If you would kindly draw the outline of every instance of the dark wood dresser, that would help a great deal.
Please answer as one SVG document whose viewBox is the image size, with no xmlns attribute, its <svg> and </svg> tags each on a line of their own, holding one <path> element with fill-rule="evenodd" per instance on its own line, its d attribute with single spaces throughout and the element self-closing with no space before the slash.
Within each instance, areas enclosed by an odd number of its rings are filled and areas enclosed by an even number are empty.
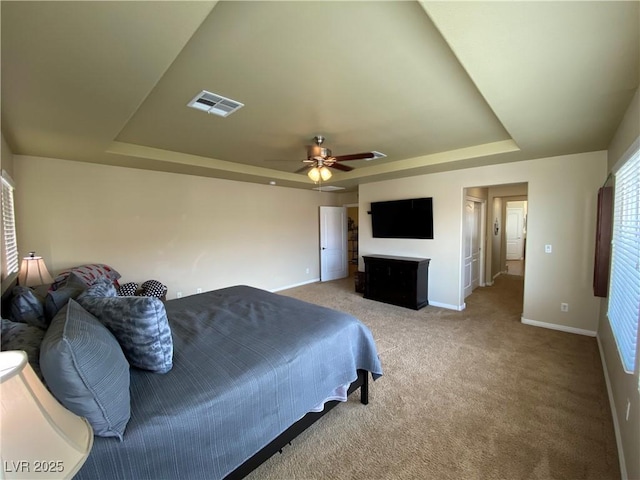
<svg viewBox="0 0 640 480">
<path fill-rule="evenodd" d="M 428 304 L 428 268 L 430 259 L 424 258 L 377 255 L 363 256 L 365 267 L 365 285 L 364 298 L 414 309 L 418 310 Z"/>
</svg>

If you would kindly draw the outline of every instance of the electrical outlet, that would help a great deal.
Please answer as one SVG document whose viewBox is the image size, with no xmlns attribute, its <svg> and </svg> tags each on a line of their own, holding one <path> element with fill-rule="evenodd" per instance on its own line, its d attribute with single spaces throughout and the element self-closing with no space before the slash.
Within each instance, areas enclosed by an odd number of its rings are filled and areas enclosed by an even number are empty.
<svg viewBox="0 0 640 480">
<path fill-rule="evenodd" d="M 546 244 L 545 247 L 545 253 L 552 253 L 552 245 L 550 244 Z"/>
<path fill-rule="evenodd" d="M 182 296 L 182 291 L 181 293 L 180 291 L 176 293 L 176 298 L 181 298 Z"/>
<path fill-rule="evenodd" d="M 308 268 L 306 268 L 306 274 L 309 274 L 310 273 L 310 269 Z"/>
<path fill-rule="evenodd" d="M 202 288 L 197 288 L 196 291 L 197 294 L 202 293 Z"/>
<path fill-rule="evenodd" d="M 561 311 L 563 312 L 567 312 L 569 311 L 569 307 L 568 303 L 561 303 L 560 306 Z"/>
</svg>

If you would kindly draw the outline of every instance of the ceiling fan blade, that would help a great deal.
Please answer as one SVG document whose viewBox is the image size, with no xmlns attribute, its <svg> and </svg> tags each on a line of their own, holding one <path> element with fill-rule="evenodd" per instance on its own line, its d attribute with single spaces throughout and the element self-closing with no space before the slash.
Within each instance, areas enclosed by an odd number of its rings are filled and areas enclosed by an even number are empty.
<svg viewBox="0 0 640 480">
<path fill-rule="evenodd" d="M 343 171 L 347 172 L 353 170 L 353 167 L 352 167 L 338 163 L 334 163 L 328 167 L 332 168 Z"/>
<path fill-rule="evenodd" d="M 301 173 L 307 170 L 312 166 L 310 165 L 306 165 L 293 172 L 296 173 Z"/>
<path fill-rule="evenodd" d="M 362 152 L 364 153 L 351 154 L 345 155 L 335 156 L 336 161 L 343 161 L 354 160 L 372 158 L 375 156 L 373 152 Z"/>
</svg>

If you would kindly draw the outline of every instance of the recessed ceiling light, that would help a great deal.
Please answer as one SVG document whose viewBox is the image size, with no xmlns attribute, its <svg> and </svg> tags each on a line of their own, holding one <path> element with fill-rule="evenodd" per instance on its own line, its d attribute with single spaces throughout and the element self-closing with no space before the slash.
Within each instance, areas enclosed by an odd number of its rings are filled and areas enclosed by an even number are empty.
<svg viewBox="0 0 640 480">
<path fill-rule="evenodd" d="M 276 185 L 276 181 L 273 181 L 273 180 L 268 183 L 271 185 Z"/>
</svg>

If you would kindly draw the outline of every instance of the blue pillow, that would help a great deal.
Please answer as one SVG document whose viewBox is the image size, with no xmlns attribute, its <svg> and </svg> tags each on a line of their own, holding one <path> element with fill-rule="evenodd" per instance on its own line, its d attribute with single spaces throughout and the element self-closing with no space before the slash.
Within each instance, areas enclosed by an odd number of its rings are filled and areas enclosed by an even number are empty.
<svg viewBox="0 0 640 480">
<path fill-rule="evenodd" d="M 81 303 L 81 299 L 85 297 L 114 297 L 118 295 L 116 288 L 111 280 L 105 278 L 97 280 L 97 282 L 90 286 L 79 295 L 76 300 Z"/>
<path fill-rule="evenodd" d="M 87 419 L 92 426 L 95 435 L 106 437 L 116 437 L 121 440 L 130 417 L 130 376 L 129 365 L 116 339 L 102 324 L 71 298 L 54 318 L 44 337 L 40 351 L 40 367 L 47 385 L 56 398 L 69 410 Z"/>
<path fill-rule="evenodd" d="M 44 302 L 31 288 L 24 286 L 17 286 L 12 289 L 11 296 L 10 312 L 9 317 L 12 321 L 24 323 L 45 329 L 47 328 L 49 322 L 45 319 L 44 308 Z"/>
<path fill-rule="evenodd" d="M 1 321 L 1 350 L 5 351 L 12 350 L 22 350 L 26 352 L 30 365 L 41 380 L 43 378 L 39 364 L 39 356 L 41 343 L 45 334 L 45 330 L 35 326 L 26 323 L 16 322 L 3 318 Z"/>
<path fill-rule="evenodd" d="M 88 287 L 83 280 L 74 273 L 71 273 L 67 278 L 65 283 L 54 290 L 49 291 L 45 299 L 44 309 L 46 318 L 51 321 L 60 310 L 66 305 L 70 298 L 74 299 Z"/>
<path fill-rule="evenodd" d="M 80 299 L 81 306 L 91 313 L 113 333 L 120 344 L 125 355 L 132 366 L 157 373 L 166 373 L 172 368 L 173 350 L 172 336 L 164 305 L 161 300 L 155 297 L 84 297 Z"/>
</svg>

